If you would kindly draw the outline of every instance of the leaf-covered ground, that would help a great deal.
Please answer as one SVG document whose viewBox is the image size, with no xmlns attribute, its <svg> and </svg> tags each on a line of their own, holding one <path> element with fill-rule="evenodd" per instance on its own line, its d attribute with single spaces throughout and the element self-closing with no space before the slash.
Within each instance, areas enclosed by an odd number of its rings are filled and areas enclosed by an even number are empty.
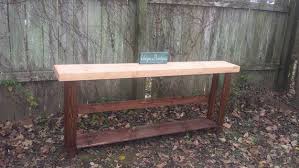
<svg viewBox="0 0 299 168">
<path fill-rule="evenodd" d="M 298 109 L 287 105 L 287 99 L 276 93 L 267 90 L 255 89 L 248 87 L 242 90 L 233 90 L 233 94 L 225 121 L 223 132 L 218 132 L 214 130 L 204 130 L 152 138 L 79 150 L 77 156 L 72 159 L 67 159 L 63 150 L 63 125 L 62 114 L 36 117 L 17 122 L 0 122 L 0 167 L 101 167 L 105 168 L 114 167 L 156 167 L 160 168 L 167 167 L 299 167 L 299 113 Z M 206 106 L 190 105 L 150 109 L 136 111 L 130 110 L 120 113 L 106 113 L 99 115 L 82 116 L 78 125 L 81 131 L 113 129 L 123 127 L 132 127 L 139 125 L 175 120 L 181 120 L 203 116 L 206 112 Z"/>
</svg>

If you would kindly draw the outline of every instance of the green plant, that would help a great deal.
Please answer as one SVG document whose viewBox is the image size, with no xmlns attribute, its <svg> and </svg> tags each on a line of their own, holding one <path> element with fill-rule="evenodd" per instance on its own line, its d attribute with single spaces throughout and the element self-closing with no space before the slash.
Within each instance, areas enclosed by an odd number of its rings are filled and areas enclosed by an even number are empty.
<svg viewBox="0 0 299 168">
<path fill-rule="evenodd" d="M 241 71 L 240 75 L 233 81 L 233 84 L 231 90 L 230 104 L 232 108 L 236 108 L 236 109 L 240 110 L 241 108 L 240 100 L 244 97 L 244 90 L 245 92 L 247 87 L 248 89 L 249 83 L 249 79 L 248 75 L 244 72 Z"/>
<path fill-rule="evenodd" d="M 22 84 L 14 80 L 1 80 L 0 82 L 0 86 L 6 87 L 11 94 L 15 93 L 19 95 L 23 98 L 25 99 L 25 101 L 28 105 L 29 106 L 29 110 L 33 110 L 33 109 L 37 108 L 38 104 L 38 102 L 37 100 L 31 92 L 24 87 L 23 86 Z"/>
</svg>

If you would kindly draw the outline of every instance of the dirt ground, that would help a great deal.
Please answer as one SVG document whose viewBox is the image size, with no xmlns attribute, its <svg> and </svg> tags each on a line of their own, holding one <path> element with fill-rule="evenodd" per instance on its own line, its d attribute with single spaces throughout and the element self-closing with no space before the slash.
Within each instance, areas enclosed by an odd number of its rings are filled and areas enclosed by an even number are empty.
<svg viewBox="0 0 299 168">
<path fill-rule="evenodd" d="M 0 167 L 71 167 L 100 167 L 104 168 L 115 167 L 155 167 L 159 168 L 168 167 L 236 167 L 299 167 L 299 110 L 293 105 L 289 105 L 288 95 L 283 95 L 264 89 L 246 87 L 232 91 L 232 95 L 226 117 L 223 131 L 218 133 L 214 130 L 204 130 L 152 138 L 79 150 L 77 156 L 72 159 L 67 159 L 63 149 L 63 121 L 61 113 L 53 115 L 45 115 L 16 122 L 0 122 Z M 83 116 L 77 125 L 83 131 L 89 129 L 99 130 L 120 128 L 172 120 L 181 120 L 203 116 L 206 112 L 206 106 L 189 105 L 187 106 L 164 107 L 137 111 L 130 110 L 119 113 L 106 113 L 98 115 Z"/>
</svg>

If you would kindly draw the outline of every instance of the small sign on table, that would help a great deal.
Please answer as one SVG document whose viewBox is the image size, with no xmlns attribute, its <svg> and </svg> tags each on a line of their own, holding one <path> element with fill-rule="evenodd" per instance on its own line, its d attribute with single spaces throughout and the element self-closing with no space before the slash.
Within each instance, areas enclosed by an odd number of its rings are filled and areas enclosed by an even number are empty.
<svg viewBox="0 0 299 168">
<path fill-rule="evenodd" d="M 139 64 L 167 64 L 169 57 L 169 53 L 167 52 L 141 52 L 139 59 Z"/>
</svg>

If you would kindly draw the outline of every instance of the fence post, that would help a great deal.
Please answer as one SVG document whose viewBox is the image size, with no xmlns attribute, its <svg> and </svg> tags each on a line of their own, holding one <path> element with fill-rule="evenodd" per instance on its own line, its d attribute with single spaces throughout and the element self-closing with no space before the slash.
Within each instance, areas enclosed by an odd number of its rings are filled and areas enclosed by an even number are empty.
<svg viewBox="0 0 299 168">
<path fill-rule="evenodd" d="M 149 0 L 137 0 L 137 18 L 136 29 L 137 33 L 136 38 L 136 44 L 134 50 L 134 57 L 135 55 L 134 61 L 137 62 L 138 62 L 139 57 L 139 53 L 143 51 L 147 51 L 148 49 L 148 35 L 146 32 L 147 13 L 148 1 Z M 136 99 L 140 99 L 144 98 L 145 90 L 145 78 L 141 78 L 139 79 L 134 79 L 133 86 L 134 95 Z"/>
<path fill-rule="evenodd" d="M 297 23 L 296 20 L 298 13 L 298 5 L 296 5 L 298 1 L 299 0 L 290 0 L 289 5 L 290 11 L 289 9 L 289 14 L 287 22 L 285 38 L 284 39 L 284 44 L 283 49 L 280 60 L 280 69 L 277 77 L 277 81 L 275 87 L 276 90 L 282 91 L 288 89 L 289 79 L 289 75 L 290 67 L 292 63 L 292 50 L 294 45 L 295 39 L 294 33 L 296 30 Z"/>
</svg>

